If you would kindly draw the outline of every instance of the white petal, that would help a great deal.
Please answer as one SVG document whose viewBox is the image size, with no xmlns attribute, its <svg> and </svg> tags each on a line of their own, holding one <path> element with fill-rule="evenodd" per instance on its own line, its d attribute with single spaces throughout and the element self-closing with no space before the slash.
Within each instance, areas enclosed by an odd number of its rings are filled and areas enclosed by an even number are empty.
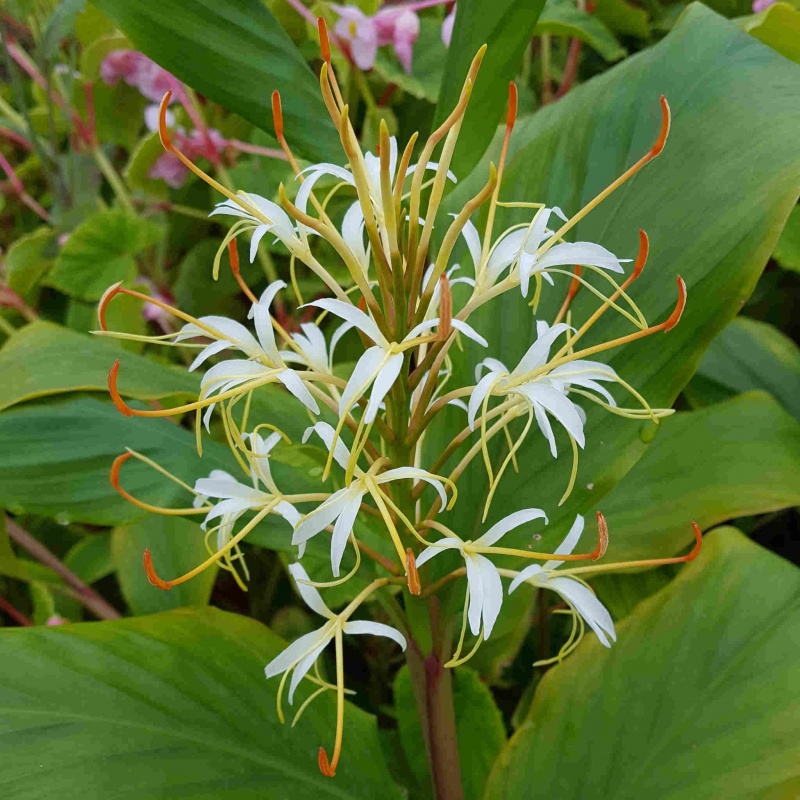
<svg viewBox="0 0 800 800">
<path fill-rule="evenodd" d="M 547 575 L 539 564 L 531 564 L 520 572 L 512 581 L 508 589 L 509 595 L 522 583 L 540 576 L 540 580 L 534 580 L 535 585 L 544 585 L 543 582 L 547 580 Z"/>
<path fill-rule="evenodd" d="M 462 232 L 472 259 L 476 271 L 480 262 L 482 251 L 480 237 L 476 227 L 470 220 L 467 220 Z"/>
<path fill-rule="evenodd" d="M 289 669 L 311 649 L 315 647 L 319 640 L 323 629 L 319 629 L 305 634 L 291 644 L 281 653 L 265 666 L 265 671 L 266 677 L 270 678 L 284 672 Z"/>
<path fill-rule="evenodd" d="M 278 380 L 315 415 L 320 413 L 318 405 L 316 401 L 307 388 L 300 377 L 292 370 L 286 369 L 277 374 Z"/>
<path fill-rule="evenodd" d="M 294 668 L 288 691 L 288 702 L 292 704 L 295 691 L 302 679 L 312 667 L 321 653 L 333 638 L 333 633 L 330 633 L 307 655 L 302 658 Z"/>
<path fill-rule="evenodd" d="M 468 405 L 468 423 L 471 430 L 474 430 L 475 424 L 475 417 L 484 400 L 491 390 L 493 384 L 499 376 L 494 372 L 488 372 L 478 383 L 471 393 Z"/>
<path fill-rule="evenodd" d="M 334 438 L 335 432 L 334 428 L 327 422 L 317 422 L 314 426 L 307 428 L 304 433 L 301 442 L 306 443 L 312 432 L 316 432 L 324 442 L 329 452 Z M 347 465 L 350 457 L 350 452 L 344 443 L 341 438 L 337 438 L 334 453 L 334 459 L 343 469 L 347 469 Z"/>
<path fill-rule="evenodd" d="M 534 508 L 517 511 L 511 514 L 502 519 L 494 525 L 485 533 L 475 541 L 475 545 L 485 546 L 489 546 L 493 545 L 503 537 L 508 532 L 526 523 L 536 519 L 544 519 L 547 525 L 548 520 L 547 516 L 543 510 Z"/>
<path fill-rule="evenodd" d="M 257 341 L 246 327 L 239 323 L 226 317 L 218 316 L 206 316 L 199 318 L 199 321 L 205 325 L 217 330 L 222 336 L 216 338 L 226 338 L 242 350 L 249 355 L 260 351 Z M 207 332 L 204 331 L 198 335 L 209 336 Z"/>
<path fill-rule="evenodd" d="M 350 206 L 343 219 L 342 226 L 342 237 L 366 273 L 368 258 L 363 236 L 364 224 L 363 212 L 359 201 L 357 201 Z"/>
<path fill-rule="evenodd" d="M 332 619 L 334 616 L 323 600 L 317 588 L 308 584 L 310 579 L 306 571 L 300 563 L 293 563 L 289 565 L 288 569 L 295 583 L 298 592 L 308 607 L 315 612 L 326 618 Z"/>
<path fill-rule="evenodd" d="M 403 340 L 403 342 L 407 342 L 418 336 L 425 331 L 436 327 L 439 323 L 439 319 L 433 319 L 424 321 L 411 329 L 406 335 Z"/>
<path fill-rule="evenodd" d="M 326 310 L 352 324 L 368 336 L 376 344 L 388 347 L 388 343 L 376 324 L 369 316 L 354 305 L 330 298 L 326 298 L 311 302 L 301 307 L 312 306 Z"/>
<path fill-rule="evenodd" d="M 488 558 L 478 554 L 477 559 L 483 590 L 483 601 L 482 610 L 484 638 L 488 639 L 501 609 L 503 600 L 503 591 L 501 578 L 497 569 Z"/>
<path fill-rule="evenodd" d="M 480 344 L 485 347 L 488 347 L 488 342 L 470 326 L 466 323 L 460 320 L 453 318 L 451 322 L 452 327 L 459 331 L 470 339 Z"/>
<path fill-rule="evenodd" d="M 486 268 L 487 275 L 492 279 L 491 283 L 516 259 L 521 249 L 528 229 L 522 228 L 507 234 L 497 243 L 488 260 Z"/>
<path fill-rule="evenodd" d="M 478 558 L 473 555 L 466 555 L 465 560 L 470 597 L 468 611 L 468 620 L 471 632 L 477 637 L 480 632 L 484 595 L 483 583 Z"/>
<path fill-rule="evenodd" d="M 190 373 L 191 372 L 204 363 L 209 357 L 232 347 L 232 343 L 226 340 L 217 340 L 205 347 L 196 357 L 189 368 Z"/>
<path fill-rule="evenodd" d="M 405 637 L 397 629 L 385 624 L 363 620 L 358 620 L 349 622 L 344 625 L 343 632 L 349 634 L 368 634 L 386 637 L 391 639 L 399 644 L 404 652 L 407 646 Z"/>
<path fill-rule="evenodd" d="M 254 262 L 257 254 L 259 244 L 262 239 L 274 226 L 268 226 L 263 224 L 256 227 L 253 232 L 251 238 L 249 252 L 249 260 L 251 264 Z"/>
<path fill-rule="evenodd" d="M 384 360 L 385 352 L 381 347 L 377 346 L 368 349 L 364 352 L 356 364 L 340 399 L 339 411 L 340 417 L 363 396 L 376 376 Z"/>
<path fill-rule="evenodd" d="M 583 425 L 574 405 L 563 393 L 552 387 L 539 383 L 525 385 L 519 388 L 520 392 L 524 394 L 533 402 L 538 402 L 558 420 L 576 441 L 581 448 L 585 446 L 585 438 L 583 432 Z"/>
<path fill-rule="evenodd" d="M 606 634 L 613 640 L 617 640 L 612 619 L 608 611 L 592 591 L 576 581 L 567 577 L 556 577 L 550 579 L 547 584 L 547 588 L 552 588 L 573 605 L 578 612 L 597 635 L 601 643 L 606 647 L 611 647 Z"/>
<path fill-rule="evenodd" d="M 368 404 L 364 414 L 364 421 L 368 424 L 374 420 L 385 397 L 388 393 L 399 375 L 403 365 L 404 357 L 402 353 L 391 355 L 378 373 L 374 380 Z"/>
<path fill-rule="evenodd" d="M 335 523 L 331 541 L 331 562 L 333 576 L 338 578 L 340 573 L 340 566 L 354 522 L 359 512 L 364 491 L 353 490 L 351 485 L 347 499 Z"/>
<path fill-rule="evenodd" d="M 557 458 L 558 454 L 556 440 L 547 414 L 541 406 L 537 403 L 533 403 L 534 412 L 537 423 L 542 433 L 548 441 L 553 458 Z"/>
<path fill-rule="evenodd" d="M 280 501 L 277 506 L 275 506 L 274 512 L 278 514 L 282 517 L 294 528 L 299 522 L 301 518 L 301 514 L 297 511 L 293 505 L 286 501 Z"/>
<path fill-rule="evenodd" d="M 578 515 L 565 538 L 555 551 L 553 555 L 567 555 L 572 553 L 580 538 L 584 529 L 585 521 L 584 516 Z M 553 570 L 565 562 L 557 560 L 552 560 L 544 563 L 543 568 L 546 570 Z"/>
<path fill-rule="evenodd" d="M 537 339 L 528 350 L 512 373 L 513 376 L 521 376 L 542 366 L 547 362 L 552 344 L 561 334 L 572 329 L 568 324 L 560 323 L 545 330 L 540 326 Z"/>
<path fill-rule="evenodd" d="M 422 551 L 416 559 L 416 564 L 418 567 L 422 565 L 438 554 L 449 549 L 459 549 L 464 543 L 454 538 L 444 538 Z"/>
<path fill-rule="evenodd" d="M 347 501 L 347 489 L 341 489 L 334 493 L 326 500 L 304 518 L 295 529 L 292 540 L 292 544 L 296 545 L 313 537 L 323 530 L 337 518 Z"/>
<path fill-rule="evenodd" d="M 347 332 L 353 328 L 353 323 L 345 322 L 336 329 L 331 338 L 328 360 L 329 367 L 332 367 L 335 349 L 339 341 Z"/>
<path fill-rule="evenodd" d="M 445 490 L 443 484 L 428 472 L 422 469 L 411 467 L 401 467 L 392 469 L 378 475 L 376 480 L 378 484 L 386 483 L 394 480 L 405 479 L 414 479 L 423 481 L 434 487 L 438 493 L 443 505 L 447 505 L 447 500 Z"/>
<path fill-rule="evenodd" d="M 624 272 L 619 259 L 600 245 L 588 242 L 579 242 L 575 243 L 564 243 L 556 245 L 546 252 L 537 262 L 536 269 L 542 270 L 552 266 L 562 266 L 576 264 L 587 264 L 618 273 Z"/>
</svg>

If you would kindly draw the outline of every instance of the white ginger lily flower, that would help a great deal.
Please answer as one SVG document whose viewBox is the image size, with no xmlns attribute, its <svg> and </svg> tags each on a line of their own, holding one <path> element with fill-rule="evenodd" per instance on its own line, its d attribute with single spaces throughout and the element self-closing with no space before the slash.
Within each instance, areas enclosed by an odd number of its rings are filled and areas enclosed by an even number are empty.
<svg viewBox="0 0 800 800">
<path fill-rule="evenodd" d="M 493 525 L 488 531 L 474 541 L 463 541 L 453 533 L 427 547 L 416 559 L 416 566 L 420 566 L 447 549 L 456 549 L 465 560 L 469 593 L 468 622 L 473 635 L 479 636 L 482 622 L 484 639 L 488 639 L 501 609 L 503 598 L 503 590 L 500 574 L 492 562 L 485 556 L 481 554 L 482 551 L 491 552 L 489 548 L 496 544 L 505 534 L 525 523 L 538 519 L 544 519 L 547 524 L 547 517 L 544 511 L 532 508 L 514 512 Z"/>
<path fill-rule="evenodd" d="M 217 533 L 217 550 L 222 549 L 231 539 L 234 527 L 239 518 L 248 511 L 254 511 L 273 506 L 273 512 L 281 516 L 293 526 L 300 520 L 300 513 L 289 503 L 283 499 L 272 478 L 269 466 L 269 453 L 281 439 L 280 434 L 274 433 L 264 439 L 257 433 L 251 433 L 249 437 L 252 451 L 251 462 L 252 486 L 245 485 L 224 470 L 212 470 L 208 477 L 196 480 L 194 490 L 197 494 L 193 505 L 198 508 L 206 504 L 209 497 L 217 498 L 218 502 L 213 505 L 201 526 L 204 531 L 211 521 L 222 518 Z M 266 487 L 267 492 L 259 488 L 260 483 Z"/>
<path fill-rule="evenodd" d="M 264 218 L 271 220 L 269 225 L 253 214 L 247 212 L 235 202 L 229 199 L 217 204 L 209 216 L 220 215 L 227 215 L 240 218 L 243 222 L 239 224 L 242 229 L 252 230 L 249 259 L 251 263 L 254 261 L 259 244 L 264 235 L 271 231 L 294 255 L 302 256 L 307 252 L 307 246 L 298 234 L 305 236 L 309 232 L 305 226 L 298 224 L 297 228 L 287 213 L 277 204 L 259 195 L 242 193 L 242 199 L 261 213 Z"/>
<path fill-rule="evenodd" d="M 414 327 L 399 343 L 389 342 L 372 319 L 357 307 L 334 299 L 322 299 L 308 304 L 328 311 L 350 323 L 374 342 L 375 346 L 368 348 L 357 362 L 340 399 L 339 413 L 342 418 L 361 398 L 371 386 L 372 390 L 364 415 L 364 422 L 368 424 L 374 421 L 381 404 L 400 374 L 404 359 L 403 351 L 415 345 L 415 339 L 422 333 L 439 325 L 439 319 L 427 320 Z M 452 319 L 452 327 L 485 347 L 489 344 L 471 326 L 460 320 Z"/>
<path fill-rule="evenodd" d="M 557 448 L 554 434 L 547 413 L 551 414 L 566 430 L 582 449 L 585 445 L 584 427 L 585 415 L 582 409 L 568 398 L 567 391 L 572 384 L 600 393 L 610 405 L 617 406 L 613 397 L 598 381 L 620 381 L 613 368 L 599 362 L 578 360 L 558 366 L 547 372 L 540 371 L 546 366 L 553 342 L 571 327 L 561 323 L 551 326 L 540 320 L 537 324 L 537 339 L 512 372 L 498 359 L 485 359 L 476 368 L 477 383 L 470 396 L 468 407 L 468 423 L 474 431 L 477 413 L 489 396 L 519 395 L 531 404 L 539 428 L 548 441 L 553 457 L 557 457 Z M 481 377 L 484 366 L 490 371 Z"/>
<path fill-rule="evenodd" d="M 581 616 L 595 633 L 602 644 L 606 647 L 612 646 L 608 640 L 617 641 L 613 621 L 608 611 L 592 591 L 579 581 L 566 576 L 558 576 L 556 569 L 565 562 L 555 559 L 546 562 L 542 565 L 532 564 L 520 572 L 512 581 L 508 590 L 509 595 L 524 582 L 534 586 L 551 590 L 559 594 L 577 614 Z M 553 555 L 568 555 L 572 553 L 580 538 L 584 528 L 584 518 L 578 515 L 566 537 Z"/>
<path fill-rule="evenodd" d="M 283 362 L 300 363 L 318 372 L 332 374 L 333 368 L 333 358 L 336 346 L 343 335 L 353 327 L 350 323 L 346 323 L 338 327 L 331 337 L 330 347 L 328 347 L 324 334 L 315 324 L 309 322 L 301 324 L 301 332 L 290 334 L 302 352 L 301 354 L 291 350 L 281 351 Z"/>
<path fill-rule="evenodd" d="M 241 324 L 225 317 L 213 316 L 201 317 L 198 321 L 220 335 L 217 339 L 202 349 L 190 367 L 190 372 L 203 364 L 209 357 L 230 349 L 237 349 L 248 356 L 248 360 L 234 359 L 224 361 L 210 368 L 205 374 L 201 382 L 201 399 L 205 399 L 216 393 L 221 394 L 240 385 L 263 378 L 273 378 L 281 383 L 314 414 L 319 414 L 319 407 L 299 376 L 285 364 L 283 357 L 277 347 L 270 314 L 270 305 L 278 291 L 286 287 L 285 281 L 275 281 L 267 287 L 257 302 L 252 305 L 248 317 L 254 320 L 257 335 L 257 339 Z M 214 335 L 207 329 L 190 322 L 183 327 L 176 338 L 176 342 L 197 337 L 208 337 Z M 205 410 L 204 421 L 208 429 L 214 407 L 213 403 Z"/>
<path fill-rule="evenodd" d="M 307 606 L 316 613 L 326 618 L 327 621 L 323 627 L 300 637 L 264 667 L 267 679 L 292 670 L 288 698 L 291 705 L 297 687 L 325 648 L 335 637 L 339 628 L 344 633 L 353 635 L 368 634 L 386 637 L 398 643 L 404 651 L 406 647 L 406 640 L 402 633 L 386 624 L 365 620 L 348 621 L 334 614 L 326 605 L 317 589 L 309 584 L 309 578 L 304 568 L 298 563 L 289 565 L 289 571 L 294 579 L 298 591 Z"/>
<path fill-rule="evenodd" d="M 507 233 L 496 242 L 486 264 L 484 280 L 487 288 L 491 287 L 505 270 L 516 263 L 522 295 L 527 297 L 531 275 L 541 273 L 543 278 L 552 284 L 552 277 L 545 271 L 551 267 L 579 265 L 589 265 L 617 273 L 624 272 L 620 260 L 604 247 L 591 242 L 559 243 L 537 258 L 536 253 L 543 243 L 555 233 L 547 228 L 550 216 L 554 214 L 566 222 L 567 218 L 558 207 L 541 209 L 528 226 Z"/>
<path fill-rule="evenodd" d="M 334 577 L 339 577 L 341 561 L 363 499 L 366 494 L 379 492 L 379 486 L 398 480 L 410 479 L 423 481 L 434 487 L 439 494 L 443 507 L 447 505 L 447 499 L 443 483 L 435 476 L 425 470 L 413 467 L 402 467 L 388 470 L 380 474 L 366 473 L 356 466 L 354 472 L 354 478 L 348 486 L 335 492 L 315 509 L 301 518 L 295 527 L 292 543 L 300 546 L 300 556 L 302 556 L 306 542 L 322 531 L 329 525 L 334 524 L 331 542 L 331 564 Z M 304 444 L 315 431 L 330 451 L 336 432 L 328 423 L 319 422 L 305 431 L 303 439 Z M 349 449 L 340 439 L 336 438 L 332 456 L 343 469 L 347 470 L 351 455 Z"/>
</svg>

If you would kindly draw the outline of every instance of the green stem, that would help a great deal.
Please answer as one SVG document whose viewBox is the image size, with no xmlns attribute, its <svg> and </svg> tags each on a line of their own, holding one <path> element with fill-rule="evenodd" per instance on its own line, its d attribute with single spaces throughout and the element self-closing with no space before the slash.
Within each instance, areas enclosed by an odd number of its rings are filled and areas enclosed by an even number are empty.
<svg viewBox="0 0 800 800">
<path fill-rule="evenodd" d="M 129 194 L 125 185 L 119 174 L 100 147 L 96 147 L 92 150 L 92 154 L 99 168 L 111 187 L 121 206 L 129 213 L 135 214 L 135 210 Z"/>
</svg>

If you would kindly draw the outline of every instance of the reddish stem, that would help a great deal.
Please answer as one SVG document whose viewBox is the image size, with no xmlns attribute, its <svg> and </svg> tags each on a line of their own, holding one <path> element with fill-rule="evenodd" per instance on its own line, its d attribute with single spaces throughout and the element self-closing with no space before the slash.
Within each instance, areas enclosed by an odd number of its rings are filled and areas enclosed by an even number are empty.
<svg viewBox="0 0 800 800">
<path fill-rule="evenodd" d="M 580 55 L 582 47 L 581 39 L 573 38 L 570 43 L 567 59 L 561 81 L 555 94 L 555 100 L 559 99 L 565 95 L 573 86 L 577 76 L 580 59 Z"/>
<path fill-rule="evenodd" d="M 0 609 L 21 626 L 31 627 L 35 624 L 29 618 L 13 606 L 7 599 L 0 595 Z"/>
</svg>

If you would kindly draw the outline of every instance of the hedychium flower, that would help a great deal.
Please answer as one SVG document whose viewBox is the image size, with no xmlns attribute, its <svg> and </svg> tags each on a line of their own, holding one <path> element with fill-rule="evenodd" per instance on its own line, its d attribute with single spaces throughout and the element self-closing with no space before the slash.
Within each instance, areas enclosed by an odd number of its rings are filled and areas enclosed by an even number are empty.
<svg viewBox="0 0 800 800">
<path fill-rule="evenodd" d="M 643 230 L 632 269 L 602 244 L 567 240 L 577 223 L 663 151 L 670 127 L 669 105 L 661 98 L 662 127 L 652 148 L 589 203 L 573 213 L 549 203 L 504 198 L 503 177 L 516 114 L 516 89 L 511 84 L 505 133 L 497 164 L 489 167 L 482 187 L 452 216 L 443 207 L 453 154 L 485 49 L 476 54 L 453 112 L 417 147 L 416 135 L 402 148 L 381 124 L 377 153 L 363 153 L 333 67 L 325 24 L 320 20 L 322 98 L 342 144 L 342 162 L 300 166 L 286 139 L 279 93 L 271 97 L 275 132 L 298 184 L 269 198 L 228 188 L 193 164 L 170 139 L 165 96 L 158 125 L 164 147 L 224 197 L 211 215 L 235 218 L 210 269 L 215 275 L 226 246 L 232 271 L 248 303 L 251 322 L 212 315 L 197 317 L 119 283 L 104 295 L 99 308 L 100 334 L 183 349 L 190 370 L 204 369 L 197 398 L 171 408 L 127 404 L 118 361 L 110 368 L 109 389 L 115 406 L 127 416 L 194 418 L 199 453 L 202 436 L 224 438 L 239 469 L 213 471 L 190 485 L 135 450 L 123 453 L 111 466 L 113 487 L 146 512 L 203 516 L 210 557 L 184 575 L 167 580 L 158 575 L 147 550 L 144 567 L 153 585 L 168 590 L 216 563 L 231 571 L 243 586 L 248 578 L 244 557 L 246 535 L 270 515 L 283 518 L 287 545 L 297 547 L 297 563 L 288 567 L 305 602 L 327 620 L 321 629 L 299 639 L 267 666 L 267 676 L 284 673 L 277 700 L 291 671 L 290 700 L 303 677 L 337 695 L 336 736 L 332 759 L 320 748 L 319 767 L 325 775 L 334 775 L 341 753 L 345 698 L 342 635 L 370 632 L 406 644 L 412 603 L 434 615 L 433 596 L 452 581 L 465 579 L 460 638 L 453 649 L 453 619 L 432 625 L 438 667 L 463 664 L 491 634 L 503 609 L 503 579 L 511 580 L 510 592 L 523 583 L 558 592 L 573 616 L 574 632 L 560 656 L 571 650 L 587 623 L 606 646 L 614 640 L 613 621 L 583 581 L 594 572 L 681 562 L 694 558 L 701 542 L 685 557 L 605 564 L 608 527 L 599 513 L 597 543 L 592 552 L 573 552 L 584 524 L 580 516 L 556 553 L 506 546 L 500 539 L 530 523 L 547 523 L 547 512 L 565 501 L 575 481 L 578 451 L 593 446 L 582 405 L 633 419 L 658 421 L 671 410 L 652 408 L 627 379 L 602 361 L 604 352 L 674 328 L 686 303 L 686 287 L 679 277 L 676 309 L 663 321 L 650 324 L 630 293 L 644 268 L 650 243 Z M 573 470 L 564 497 L 520 497 L 505 517 L 472 540 L 449 515 L 456 504 L 482 503 L 484 521 L 508 466 L 520 467 L 516 455 L 535 423 L 556 458 L 562 428 L 573 447 Z M 282 394 L 281 416 L 295 410 L 307 427 L 303 443 L 323 446 L 319 491 L 294 491 L 290 470 L 275 480 L 269 465 L 293 444 L 276 429 L 265 404 L 252 402 L 267 387 Z M 507 293 L 537 316 L 536 337 L 516 365 L 472 327 L 471 314 Z M 240 270 L 236 237 L 249 232 L 251 262 L 267 234 L 284 246 L 294 294 L 281 298 L 287 310 L 272 310 L 285 283 L 274 278 L 256 295 Z M 149 302 L 184 325 L 171 332 L 145 337 L 107 330 L 106 308 L 118 293 Z M 129 458 L 139 459 L 181 487 L 193 501 L 180 509 L 155 506 L 131 495 L 120 482 L 121 466 Z M 437 454 L 421 446 L 451 403 L 466 412 L 463 426 Z M 308 541 L 330 534 L 331 582 L 311 581 L 306 571 Z M 467 466 L 482 455 L 488 474 L 488 491 L 456 493 Z M 473 383 L 453 386 L 458 349 L 484 354 Z M 609 311 L 628 321 L 631 332 L 598 343 L 595 324 Z M 456 551 L 465 564 L 430 582 L 428 561 L 447 550 Z M 319 655 L 330 642 L 335 642 L 336 684 L 310 672 Z M 349 617 L 372 596 L 395 627 Z M 546 319 L 538 312 L 541 292 L 564 291 L 559 313 Z M 351 600 L 338 615 L 327 607 L 318 591 L 336 586 Z M 362 570 L 362 557 L 372 561 L 379 576 L 362 591 L 349 582 Z M 511 208 L 526 221 L 495 232 L 499 208 Z M 596 299 L 594 310 L 578 314 L 570 304 L 579 291 Z M 458 269 L 451 261 L 462 238 L 469 254 Z M 351 542 L 356 564 L 341 577 L 343 557 Z M 467 631 L 476 639 L 468 655 L 462 656 Z M 634 398 L 633 408 L 621 406 L 620 390 Z M 309 286 L 310 303 L 301 298 L 299 285 Z M 409 640 L 409 653 L 421 653 L 419 641 Z M 495 443 L 499 464 L 488 457 L 491 443 Z M 467 508 L 469 518 L 480 522 L 478 508 Z M 343 286 L 333 274 L 349 276 Z"/>
<path fill-rule="evenodd" d="M 350 621 L 350 617 L 373 592 L 388 583 L 389 579 L 378 579 L 368 586 L 339 614 L 334 614 L 327 606 L 300 563 L 289 565 L 289 571 L 303 600 L 311 610 L 327 619 L 323 627 L 302 636 L 264 667 L 267 679 L 283 674 L 277 696 L 278 712 L 282 720 L 281 697 L 287 677 L 292 674 L 288 692 L 288 701 L 292 704 L 296 689 L 314 665 L 322 652 L 331 642 L 335 641 L 336 659 L 336 685 L 330 685 L 318 675 L 309 679 L 319 687 L 302 705 L 294 719 L 294 724 L 311 701 L 328 689 L 335 690 L 337 694 L 337 719 L 334 749 L 330 761 L 324 748 L 319 748 L 319 766 L 324 775 L 334 777 L 341 752 L 343 736 L 345 683 L 343 665 L 342 634 L 354 635 L 367 634 L 389 638 L 399 644 L 402 650 L 406 650 L 406 639 L 400 631 L 386 624 L 367 620 Z"/>
</svg>

